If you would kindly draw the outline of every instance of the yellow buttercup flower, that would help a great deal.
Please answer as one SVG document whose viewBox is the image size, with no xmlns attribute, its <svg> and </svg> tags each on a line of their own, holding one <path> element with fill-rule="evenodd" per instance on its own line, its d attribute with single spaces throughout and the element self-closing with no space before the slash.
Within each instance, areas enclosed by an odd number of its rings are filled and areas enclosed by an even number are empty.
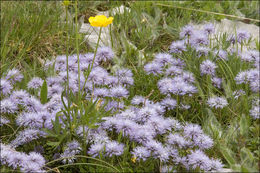
<svg viewBox="0 0 260 173">
<path fill-rule="evenodd" d="M 112 17 L 107 18 L 106 16 L 102 15 L 98 15 L 94 17 L 90 17 L 89 20 L 91 26 L 98 27 L 105 27 L 112 23 L 112 22 L 114 18 Z"/>
<path fill-rule="evenodd" d="M 71 2 L 72 1 L 64 0 L 63 3 L 65 6 L 69 6 Z"/>
</svg>

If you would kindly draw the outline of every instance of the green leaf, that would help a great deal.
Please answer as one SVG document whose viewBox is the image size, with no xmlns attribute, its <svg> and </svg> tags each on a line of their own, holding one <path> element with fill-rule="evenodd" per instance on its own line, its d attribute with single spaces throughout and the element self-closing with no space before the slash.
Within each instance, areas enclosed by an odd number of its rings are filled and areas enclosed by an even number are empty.
<svg viewBox="0 0 260 173">
<path fill-rule="evenodd" d="M 241 118 L 240 119 L 240 133 L 243 137 L 244 136 L 248 134 L 249 127 L 247 119 L 245 115 L 246 114 L 242 114 Z"/>
<path fill-rule="evenodd" d="M 59 146 L 60 142 L 49 142 L 51 141 L 47 142 L 47 145 L 55 147 Z"/>
<path fill-rule="evenodd" d="M 225 147 L 222 147 L 221 150 L 221 152 L 224 157 L 229 164 L 229 165 L 233 165 L 237 162 L 234 160 L 234 155 L 231 150 Z"/>
<path fill-rule="evenodd" d="M 47 102 L 47 91 L 48 93 L 47 87 L 47 83 L 44 79 L 44 81 L 42 85 L 40 95 L 41 103 L 44 104 Z"/>
<path fill-rule="evenodd" d="M 231 165 L 231 169 L 235 171 L 236 172 L 241 172 L 241 165 L 237 164 L 233 164 L 235 165 Z"/>
<path fill-rule="evenodd" d="M 241 156 L 242 156 L 246 157 L 241 160 L 249 159 L 252 163 L 254 161 L 254 157 L 250 150 L 247 148 L 243 147 L 241 150 Z"/>
</svg>

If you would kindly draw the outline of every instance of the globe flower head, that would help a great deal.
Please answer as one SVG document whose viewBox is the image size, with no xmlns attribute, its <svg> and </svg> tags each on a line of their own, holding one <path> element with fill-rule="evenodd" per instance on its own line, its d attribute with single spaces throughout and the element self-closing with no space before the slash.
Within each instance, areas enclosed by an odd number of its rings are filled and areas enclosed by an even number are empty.
<svg viewBox="0 0 260 173">
<path fill-rule="evenodd" d="M 110 24 L 111 24 L 114 18 L 112 17 L 107 18 L 106 16 L 102 15 L 98 15 L 94 17 L 90 17 L 89 20 L 91 26 L 98 27 L 106 27 Z"/>
</svg>

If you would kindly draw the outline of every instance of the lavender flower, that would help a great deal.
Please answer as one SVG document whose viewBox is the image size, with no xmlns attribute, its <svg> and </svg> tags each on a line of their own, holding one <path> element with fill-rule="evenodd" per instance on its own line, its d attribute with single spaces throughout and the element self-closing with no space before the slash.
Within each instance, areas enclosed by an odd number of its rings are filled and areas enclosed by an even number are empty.
<svg viewBox="0 0 260 173">
<path fill-rule="evenodd" d="M 118 156 L 123 154 L 124 150 L 124 144 L 120 144 L 116 141 L 112 141 L 108 142 L 105 146 L 106 156 L 111 157 L 113 156 L 111 155 L 115 155 Z"/>
<path fill-rule="evenodd" d="M 156 133 L 161 135 L 167 133 L 165 132 L 170 131 L 171 127 L 171 123 L 162 117 L 160 116 L 152 116 L 154 117 L 150 117 L 146 124 L 151 126 L 155 131 Z"/>
<path fill-rule="evenodd" d="M 95 88 L 94 93 L 95 96 L 100 97 L 107 97 L 109 94 L 109 90 L 106 88 Z"/>
<path fill-rule="evenodd" d="M 213 141 L 209 136 L 202 134 L 198 136 L 197 136 L 192 140 L 194 140 L 194 144 L 200 148 L 202 150 L 211 148 L 213 145 Z"/>
<path fill-rule="evenodd" d="M 190 145 L 191 145 L 191 141 L 187 140 L 182 136 L 181 135 L 176 133 L 177 134 L 171 134 L 167 137 L 168 141 L 167 139 L 168 144 L 172 145 L 176 145 L 180 148 L 184 148 Z"/>
<path fill-rule="evenodd" d="M 159 89 L 162 94 L 166 94 L 170 93 L 172 87 L 173 79 L 169 78 L 166 77 L 166 78 L 161 79 L 157 84 L 157 85 Z"/>
<path fill-rule="evenodd" d="M 192 153 L 188 155 L 187 159 L 188 161 L 188 163 L 193 170 L 196 170 L 194 169 L 198 168 L 203 171 L 210 171 L 211 169 L 211 162 L 209 158 L 203 152 L 199 150 L 194 150 L 196 151 L 192 151 Z"/>
<path fill-rule="evenodd" d="M 25 126 L 30 127 L 38 128 L 42 127 L 43 123 L 43 119 L 41 119 L 41 117 L 37 114 L 39 113 L 31 112 L 26 112 L 24 113 L 19 115 L 16 120 L 17 124 L 17 125 L 21 126 Z"/>
<path fill-rule="evenodd" d="M 97 49 L 96 58 L 98 62 L 104 61 L 105 62 L 112 59 L 114 57 L 114 53 L 111 48 L 107 47 L 100 47 Z"/>
<path fill-rule="evenodd" d="M 169 109 L 170 109 L 170 110 L 175 108 L 177 104 L 177 101 L 171 98 L 167 97 L 161 101 L 160 104 L 165 107 Z"/>
<path fill-rule="evenodd" d="M 235 35 L 232 34 L 229 36 L 227 41 L 231 43 L 231 44 L 235 44 L 236 43 L 236 39 Z"/>
<path fill-rule="evenodd" d="M 183 71 L 182 69 L 176 66 L 171 66 L 167 69 L 166 70 L 165 74 L 168 76 L 180 75 Z"/>
<path fill-rule="evenodd" d="M 4 79 L 1 79 L 0 82 L 0 93 L 4 95 L 10 94 L 10 93 L 13 88 L 13 87 L 9 81 Z"/>
<path fill-rule="evenodd" d="M 16 147 L 20 145 L 22 145 L 26 143 L 30 142 L 35 139 L 38 139 L 40 135 L 41 135 L 39 130 L 33 129 L 26 129 L 24 130 L 19 132 L 16 138 L 12 141 L 11 140 L 11 145 L 14 147 Z"/>
<path fill-rule="evenodd" d="M 200 31 L 196 31 L 192 37 L 191 38 L 190 44 L 194 47 L 204 45 L 208 45 L 209 43 L 208 37 L 207 36 L 204 32 Z"/>
<path fill-rule="evenodd" d="M 66 158 L 67 159 L 63 159 L 63 161 L 65 164 L 68 160 L 69 163 L 73 163 L 75 158 L 74 156 L 79 153 L 80 153 L 81 149 L 82 150 L 79 143 L 78 142 L 74 140 L 75 141 L 72 141 L 68 143 L 67 143 L 65 151 L 62 153 L 60 157 L 62 158 Z M 70 158 L 67 158 L 68 156 Z"/>
<path fill-rule="evenodd" d="M 48 58 L 44 64 L 44 70 L 47 71 L 50 67 L 51 66 L 54 64 L 55 60 L 54 59 L 50 60 Z"/>
<path fill-rule="evenodd" d="M 187 72 L 183 72 L 181 77 L 182 77 L 184 82 L 193 83 L 195 82 L 195 78 L 193 74 L 194 73 Z"/>
<path fill-rule="evenodd" d="M 211 79 L 214 86 L 218 88 L 221 88 L 222 80 L 222 78 L 214 77 L 211 78 Z"/>
<path fill-rule="evenodd" d="M 258 105 L 255 106 L 254 105 L 250 111 L 250 116 L 254 119 L 260 119 L 260 106 L 256 106 Z"/>
<path fill-rule="evenodd" d="M 203 29 L 206 34 L 213 34 L 215 30 L 214 25 L 211 23 L 207 24 L 205 24 Z"/>
<path fill-rule="evenodd" d="M 23 76 L 20 71 L 14 68 L 14 69 L 8 71 L 7 75 L 6 76 L 7 81 L 8 79 L 13 85 L 16 81 L 20 82 L 23 78 Z"/>
<path fill-rule="evenodd" d="M 27 158 L 27 155 L 24 153 L 16 152 L 12 152 L 14 153 L 9 153 L 12 155 L 8 156 L 8 158 L 7 162 L 9 167 L 13 167 L 15 169 L 19 167 L 22 167 L 25 159 Z"/>
<path fill-rule="evenodd" d="M 144 161 L 148 158 L 150 157 L 151 153 L 146 147 L 142 146 L 137 146 L 139 147 L 134 148 L 132 152 L 131 152 L 134 156 L 135 158 L 136 156 L 137 160 L 141 160 L 142 159 Z"/>
<path fill-rule="evenodd" d="M 237 90 L 232 93 L 232 94 L 235 100 L 236 98 L 236 101 L 239 97 L 246 94 L 244 90 Z"/>
<path fill-rule="evenodd" d="M 238 84 L 247 83 L 248 81 L 247 76 L 248 78 L 248 72 L 246 71 L 241 71 L 243 72 L 239 72 L 235 78 L 236 83 Z"/>
<path fill-rule="evenodd" d="M 246 62 L 253 62 L 256 60 L 248 53 L 250 52 L 243 52 L 241 55 L 241 60 L 245 61 Z"/>
<path fill-rule="evenodd" d="M 32 97 L 25 98 L 24 103 L 25 108 L 29 111 L 32 112 L 38 112 L 42 110 L 42 106 L 41 102 L 37 99 L 35 97 L 31 96 Z"/>
<path fill-rule="evenodd" d="M 194 29 L 192 25 L 188 25 L 184 26 L 181 30 L 180 34 L 180 38 L 191 37 L 194 33 Z"/>
<path fill-rule="evenodd" d="M 40 154 L 35 152 L 30 152 L 28 156 L 27 157 L 26 161 L 25 161 L 27 165 L 36 165 L 34 166 L 39 168 L 36 170 L 40 170 L 45 164 L 45 160 L 44 157 Z"/>
<path fill-rule="evenodd" d="M 31 89 L 37 89 L 41 87 L 43 83 L 43 80 L 42 79 L 38 77 L 35 77 L 31 79 L 31 80 L 27 85 L 28 88 Z"/>
<path fill-rule="evenodd" d="M 227 56 L 228 55 L 226 51 L 222 50 L 216 50 L 215 49 L 214 54 L 216 57 L 217 58 L 224 60 L 227 60 L 228 59 Z"/>
<path fill-rule="evenodd" d="M 123 88 L 125 87 L 120 86 L 116 86 L 110 89 L 110 96 L 113 97 L 118 98 L 125 97 L 125 99 L 128 95 L 128 93 L 127 89 Z"/>
<path fill-rule="evenodd" d="M 170 63 L 171 62 L 173 57 L 171 57 L 173 56 L 167 53 L 159 53 L 155 55 L 154 63 L 155 62 L 159 63 L 163 66 L 164 66 Z"/>
<path fill-rule="evenodd" d="M 253 92 L 260 92 L 260 88 L 259 79 L 256 81 L 251 81 L 250 83 L 250 87 Z"/>
<path fill-rule="evenodd" d="M 133 96 L 135 97 L 131 100 L 131 104 L 136 105 L 138 105 L 142 103 L 143 104 L 145 100 L 146 99 L 142 96 Z"/>
<path fill-rule="evenodd" d="M 62 82 L 60 77 L 56 76 L 57 77 L 48 77 L 47 80 L 48 87 L 52 87 L 54 85 L 60 85 L 61 83 Z"/>
<path fill-rule="evenodd" d="M 2 116 L 0 118 L 0 127 L 4 125 L 5 124 L 7 124 L 11 122 L 6 118 Z"/>
<path fill-rule="evenodd" d="M 24 105 L 25 100 L 29 98 L 30 96 L 28 92 L 24 90 L 17 90 L 13 91 L 10 97 L 11 100 L 16 103 L 22 105 Z"/>
<path fill-rule="evenodd" d="M 107 79 L 109 75 L 107 71 L 104 69 L 100 67 L 96 67 L 91 70 L 93 71 L 91 71 L 88 79 L 92 81 L 94 84 L 98 85 L 102 85 L 107 84 Z"/>
<path fill-rule="evenodd" d="M 1 114 L 4 113 L 10 114 L 15 113 L 17 112 L 18 108 L 16 104 L 10 99 L 3 99 L 2 101 L 1 99 L 1 104 L 0 111 L 1 109 Z"/>
<path fill-rule="evenodd" d="M 218 108 L 222 108 L 221 109 L 228 105 L 228 104 L 227 100 L 223 97 L 218 97 L 214 96 L 214 97 L 209 98 L 207 102 L 210 107 L 218 109 Z"/>
<path fill-rule="evenodd" d="M 144 66 L 144 70 L 148 73 L 146 74 L 152 74 L 156 75 L 162 73 L 162 65 L 160 63 L 152 62 L 147 64 Z"/>
<path fill-rule="evenodd" d="M 61 95 L 62 91 L 63 91 L 63 87 L 60 85 L 54 84 L 56 85 L 52 85 L 52 86 L 48 88 L 48 98 L 50 98 L 54 96 L 55 95 Z"/>
<path fill-rule="evenodd" d="M 130 69 L 124 68 L 120 68 L 122 69 L 119 69 L 116 71 L 116 75 L 118 78 L 131 77 L 133 76 L 133 74 Z"/>
<path fill-rule="evenodd" d="M 203 134 L 203 132 L 200 126 L 196 124 L 186 124 L 183 129 L 184 130 L 183 132 L 185 137 L 189 138 L 193 138 L 202 134 Z"/>
<path fill-rule="evenodd" d="M 246 40 L 250 38 L 250 35 L 247 31 L 243 30 L 238 30 L 237 33 L 237 40 L 240 44 L 241 43 Z"/>
<path fill-rule="evenodd" d="M 181 40 L 182 41 L 178 41 L 172 42 L 171 46 L 170 44 L 170 48 L 169 52 L 172 53 L 183 53 L 181 52 L 186 51 L 186 47 L 185 42 Z"/>
<path fill-rule="evenodd" d="M 211 170 L 215 171 L 219 171 L 220 173 L 220 171 L 223 167 L 224 166 L 219 159 L 211 159 L 211 163 L 210 164 Z"/>
<path fill-rule="evenodd" d="M 107 105 L 105 107 L 106 110 L 108 111 L 112 110 L 110 111 L 115 112 L 117 110 L 121 110 L 125 107 L 124 102 L 113 101 L 109 101 Z"/>
<path fill-rule="evenodd" d="M 103 143 L 95 143 L 91 145 L 89 150 L 88 153 L 89 154 L 94 157 L 96 157 L 101 153 L 103 153 L 105 148 L 105 144 Z"/>
<path fill-rule="evenodd" d="M 197 54 L 198 52 L 199 57 L 203 56 L 207 56 L 209 51 L 210 51 L 210 49 L 206 47 L 202 46 L 196 46 L 196 49 L 195 47 Z"/>
<path fill-rule="evenodd" d="M 202 75 L 210 75 L 214 76 L 215 74 L 215 69 L 217 68 L 216 64 L 209 60 L 205 60 L 205 62 L 204 60 L 200 66 L 200 70 Z"/>
</svg>

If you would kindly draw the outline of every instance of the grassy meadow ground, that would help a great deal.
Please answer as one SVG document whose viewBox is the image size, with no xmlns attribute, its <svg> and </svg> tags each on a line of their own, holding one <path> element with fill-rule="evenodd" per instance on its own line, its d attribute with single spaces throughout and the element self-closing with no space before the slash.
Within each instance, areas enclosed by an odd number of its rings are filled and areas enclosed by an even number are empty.
<svg viewBox="0 0 260 173">
<path fill-rule="evenodd" d="M 117 110 L 122 101 L 126 105 L 125 109 L 130 109 L 132 105 L 131 100 L 136 96 L 141 96 L 154 103 L 160 103 L 165 97 L 157 84 L 164 78 L 163 74 L 156 75 L 150 74 L 144 69 L 145 65 L 153 61 L 157 53 L 168 52 L 173 41 L 180 40 L 181 28 L 190 23 L 200 23 L 223 19 L 238 20 L 238 18 L 234 18 L 202 12 L 188 10 L 188 8 L 238 16 L 259 20 L 259 1 L 218 1 L 198 2 L 192 1 L 170 2 L 148 2 L 144 1 L 136 2 L 83 2 L 79 1 L 77 11 L 73 1 L 69 6 L 65 7 L 62 2 L 42 1 L 31 2 L 27 1 L 18 2 L 10 1 L 2 1 L 1 6 L 1 80 L 5 78 L 9 70 L 15 68 L 19 70 L 23 76 L 22 80 L 13 85 L 13 90 L 26 90 L 29 94 L 37 96 L 42 104 L 47 104 L 51 98 L 47 97 L 47 85 L 45 81 L 38 90 L 29 90 L 27 84 L 32 78 L 37 76 L 44 80 L 56 74 L 55 68 L 45 69 L 45 64 L 59 55 L 74 55 L 78 53 L 83 54 L 96 51 L 84 40 L 85 34 L 75 31 L 81 26 L 76 26 L 75 21 L 88 23 L 88 18 L 95 15 L 101 11 L 110 11 L 116 7 L 123 5 L 127 7 L 132 11 L 114 15 L 113 25 L 111 29 L 111 39 L 114 58 L 110 63 L 102 63 L 102 67 L 115 75 L 117 67 L 130 69 L 132 73 L 133 84 L 127 87 L 128 91 L 128 98 L 115 98 Z M 200 125 L 203 132 L 214 141 L 214 145 L 205 152 L 209 157 L 221 160 L 224 168 L 228 168 L 240 172 L 256 172 L 260 170 L 260 158 L 259 91 L 251 91 L 249 83 L 238 85 L 235 78 L 240 72 L 255 68 L 253 62 L 241 61 L 237 54 L 229 54 L 229 61 L 215 60 L 213 52 L 199 58 L 197 52 L 188 46 L 184 54 L 172 54 L 174 58 L 178 58 L 182 63 L 186 64 L 185 69 L 193 74 L 193 85 L 197 88 L 197 92 L 192 97 L 188 95 L 182 96 L 171 95 L 177 102 L 178 108 L 165 111 L 164 117 L 175 118 L 182 123 L 186 122 Z M 68 100 L 68 105 L 62 108 L 58 114 L 72 114 L 72 121 L 68 117 L 61 120 L 54 117 L 52 128 L 42 127 L 47 135 L 36 139 L 26 145 L 20 145 L 14 150 L 27 153 L 38 150 L 39 146 L 44 150 L 43 155 L 47 164 L 40 170 L 48 170 L 52 172 L 148 172 L 187 171 L 186 166 L 177 166 L 171 169 L 172 162 L 165 168 L 164 162 L 155 157 L 140 161 L 133 156 L 130 150 L 139 145 L 139 143 L 131 141 L 121 132 L 111 131 L 107 132 L 110 138 L 127 146 L 122 155 L 109 157 L 100 153 L 101 157 L 92 158 L 88 150 L 92 144 L 86 142 L 87 135 L 82 137 L 77 136 L 77 129 L 83 126 L 83 135 L 87 126 L 91 130 L 97 128 L 95 123 L 100 123 L 100 118 L 111 116 L 119 112 L 108 111 L 104 109 L 107 103 L 101 109 L 99 104 L 105 100 L 95 102 L 84 100 L 86 95 L 75 92 L 66 95 Z M 7 145 L 19 135 L 19 131 L 27 128 L 17 125 L 17 118 L 24 109 L 19 107 L 19 111 L 14 113 L 7 112 L 3 109 L 1 115 L 10 121 L 5 124 L 1 124 L 1 143 Z M 214 87 L 211 83 L 211 78 L 201 75 L 200 66 L 207 58 L 215 62 L 218 67 L 216 71 L 218 77 L 223 79 L 221 87 Z M 61 162 L 62 159 L 50 162 L 60 157 L 53 157 L 54 153 L 62 153 L 66 151 L 67 143 L 76 140 L 80 143 L 79 157 L 73 162 Z M 224 96 L 229 104 L 222 109 L 214 109 L 208 105 L 208 99 L 214 96 Z M 5 161 L 1 155 L 1 173 L 21 169 L 21 164 L 15 167 L 12 161 Z M 231 46 L 228 42 L 228 36 L 224 34 L 214 47 L 210 47 L 210 50 L 221 49 L 226 50 Z M 259 22 L 241 19 L 241 21 L 259 26 Z M 78 121 L 76 117 L 84 114 L 95 118 L 83 118 Z M 250 116 L 255 104 L 255 111 L 259 118 L 254 118 Z M 246 92 L 235 97 L 233 93 L 242 90 Z M 1 93 L 0 97 L 1 101 L 11 94 L 7 95 Z M 255 42 L 258 55 L 260 50 L 259 43 Z M 164 141 L 164 136 L 159 134 L 158 141 Z M 200 167 L 194 167 L 191 172 L 198 172 Z M 190 154 L 190 149 L 186 149 L 184 153 Z M 168 7 L 170 6 L 177 6 L 182 8 Z M 242 46 L 236 48 L 242 51 Z M 243 45 L 245 50 L 248 44 Z M 191 107 L 185 110 L 185 106 Z M 66 8 L 68 9 L 66 17 Z"/>
</svg>

